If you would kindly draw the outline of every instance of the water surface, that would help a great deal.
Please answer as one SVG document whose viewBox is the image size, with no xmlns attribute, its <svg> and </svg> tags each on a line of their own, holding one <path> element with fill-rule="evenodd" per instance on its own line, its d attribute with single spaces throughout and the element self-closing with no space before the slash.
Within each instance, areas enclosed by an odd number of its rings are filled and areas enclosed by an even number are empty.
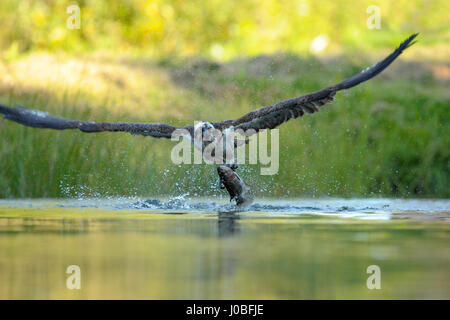
<svg viewBox="0 0 450 320">
<path fill-rule="evenodd" d="M 138 199 L 22 200 L 0 201 L 0 298 L 51 299 L 293 299 L 359 299 L 450 298 L 450 200 L 337 199 L 276 201 L 260 199 L 244 212 L 232 212 L 233 207 L 225 201 L 218 202 L 211 199 L 186 200 L 182 198 L 142 200 Z M 81 290 L 69 290 L 66 286 L 66 268 L 70 265 L 79 265 L 81 272 Z M 371 265 L 378 265 L 381 271 L 381 289 L 369 290 L 366 285 L 367 277 L 366 268 Z"/>
</svg>

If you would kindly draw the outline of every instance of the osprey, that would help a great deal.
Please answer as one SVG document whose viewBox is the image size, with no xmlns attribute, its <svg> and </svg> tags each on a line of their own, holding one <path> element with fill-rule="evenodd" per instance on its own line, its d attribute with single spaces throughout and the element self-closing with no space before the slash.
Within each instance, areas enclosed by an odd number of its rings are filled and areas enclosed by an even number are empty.
<svg viewBox="0 0 450 320">
<path fill-rule="evenodd" d="M 351 88 L 376 76 L 386 68 L 406 49 L 415 43 L 414 39 L 419 34 L 413 34 L 403 42 L 389 55 L 384 59 L 359 73 L 339 83 L 311 93 L 279 102 L 273 105 L 259 108 L 244 115 L 237 119 L 217 122 L 202 122 L 194 126 L 190 125 L 182 127 L 178 127 L 162 123 L 94 122 L 68 119 L 49 115 L 48 113 L 23 107 L 11 108 L 0 104 L 0 111 L 6 119 L 31 127 L 61 130 L 70 129 L 78 129 L 84 132 L 89 133 L 108 131 L 115 132 L 126 132 L 136 135 L 150 136 L 157 138 L 171 138 L 175 130 L 184 130 L 187 134 L 188 138 L 193 142 L 195 147 L 203 151 L 208 143 L 195 144 L 195 135 L 199 133 L 203 136 L 210 130 L 214 129 L 223 133 L 231 129 L 255 133 L 262 130 L 275 128 L 291 119 L 295 119 L 307 113 L 311 114 L 316 112 L 324 105 L 333 101 L 337 92 L 343 90 Z M 248 189 L 240 178 L 235 172 L 238 166 L 234 162 L 218 166 L 219 182 L 220 188 L 226 188 L 232 200 L 236 200 L 237 205 L 247 204 L 251 202 L 251 198 L 248 194 Z M 234 148 L 247 141 L 234 141 Z"/>
</svg>

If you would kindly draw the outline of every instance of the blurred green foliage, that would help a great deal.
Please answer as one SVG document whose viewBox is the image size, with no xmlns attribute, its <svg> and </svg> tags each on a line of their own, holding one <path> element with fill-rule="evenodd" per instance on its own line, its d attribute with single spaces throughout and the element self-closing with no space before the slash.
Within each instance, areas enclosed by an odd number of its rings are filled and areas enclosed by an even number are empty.
<svg viewBox="0 0 450 320">
<path fill-rule="evenodd" d="M 323 1 L 302 0 L 294 1 L 262 0 L 210 0 L 206 1 L 194 0 L 127 0 L 123 1 L 89 0 L 76 1 L 60 0 L 1 0 L 0 5 L 0 50 L 8 50 L 19 53 L 37 49 L 76 51 L 95 49 L 107 49 L 118 50 L 137 49 L 158 55 L 211 55 L 216 58 L 225 59 L 240 55 L 250 55 L 283 51 L 301 52 L 308 48 L 312 39 L 324 33 L 330 40 L 330 47 L 344 45 L 359 46 L 392 46 L 413 32 L 420 32 L 428 35 L 420 40 L 432 43 L 442 40 L 443 35 L 448 35 L 450 29 L 448 21 L 449 4 L 448 0 L 402 0 L 398 1 L 378 0 L 349 1 L 345 0 Z M 81 9 L 81 29 L 71 30 L 65 27 L 69 15 L 66 10 L 70 4 L 78 4 Z M 366 23 L 369 16 L 366 9 L 372 5 L 380 6 L 381 30 L 368 29 Z"/>
<path fill-rule="evenodd" d="M 430 196 L 449 197 L 450 121 L 447 96 L 448 82 L 435 77 L 428 65 L 400 59 L 378 77 L 347 92 L 339 93 L 335 103 L 325 106 L 319 113 L 292 120 L 280 127 L 280 172 L 273 176 L 261 176 L 258 165 L 242 165 L 240 174 L 259 196 Z M 82 59 L 44 55 L 32 55 L 27 58 L 8 63 L 1 71 L 11 81 L 0 81 L 0 99 L 3 103 L 24 105 L 75 119 L 105 121 L 166 122 L 174 125 L 191 124 L 199 120 L 215 121 L 235 118 L 255 108 L 322 88 L 360 71 L 372 63 L 365 59 L 353 63 L 350 57 L 328 58 L 302 58 L 292 55 L 274 55 L 234 60 L 227 63 L 196 59 L 161 59 L 94 57 L 88 56 Z M 192 196 L 227 195 L 216 187 L 217 179 L 215 165 L 174 165 L 170 160 L 170 152 L 175 142 L 120 133 L 87 134 L 77 131 L 58 131 L 29 128 L 7 121 L 0 121 L 0 197 L 16 197 L 172 195 L 188 194 Z"/>
<path fill-rule="evenodd" d="M 260 176 L 258 167 L 242 166 L 242 175 L 259 196 L 421 196 L 450 197 L 450 176 L 449 45 L 448 1 L 391 1 L 383 0 L 343 1 L 278 1 L 274 0 L 208 1 L 127 1 L 1 0 L 0 8 L 0 104 L 18 104 L 73 118 L 103 121 L 167 122 L 176 125 L 191 124 L 196 120 L 221 120 L 235 118 L 255 108 L 325 87 L 361 71 L 413 32 L 421 32 L 418 42 L 378 77 L 348 92 L 340 93 L 336 102 L 317 114 L 290 122 L 280 128 L 280 173 L 274 176 Z M 117 133 L 87 134 L 73 131 L 61 132 L 28 128 L 0 120 L 0 197 L 30 197 L 181 194 L 188 193 L 193 196 L 226 194 L 216 189 L 216 174 L 213 166 L 176 166 L 169 161 L 172 142 Z M 70 30 L 66 26 L 68 5 L 77 3 L 81 6 L 81 29 Z M 381 30 L 367 28 L 367 8 L 377 4 L 381 11 Z M 316 38 L 323 42 L 323 50 L 310 50 Z"/>
</svg>

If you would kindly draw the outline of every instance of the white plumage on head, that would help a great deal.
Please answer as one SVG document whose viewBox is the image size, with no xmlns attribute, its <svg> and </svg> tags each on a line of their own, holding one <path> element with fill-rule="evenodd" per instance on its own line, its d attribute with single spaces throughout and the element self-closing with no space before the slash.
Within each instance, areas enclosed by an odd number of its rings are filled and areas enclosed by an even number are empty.
<svg viewBox="0 0 450 320">
<path fill-rule="evenodd" d="M 193 141 L 194 147 L 203 152 L 204 147 L 211 143 L 214 139 L 212 139 L 214 136 L 210 130 L 215 130 L 214 126 L 209 122 L 204 122 L 200 121 L 202 122 L 197 122 L 194 126 L 194 134 Z"/>
</svg>

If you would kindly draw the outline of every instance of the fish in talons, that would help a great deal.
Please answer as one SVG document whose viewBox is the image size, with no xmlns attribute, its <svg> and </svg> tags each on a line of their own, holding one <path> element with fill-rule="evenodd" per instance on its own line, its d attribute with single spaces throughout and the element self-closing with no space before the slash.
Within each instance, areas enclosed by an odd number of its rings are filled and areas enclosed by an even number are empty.
<svg viewBox="0 0 450 320">
<path fill-rule="evenodd" d="M 244 208 L 248 206 L 253 202 L 253 198 L 250 193 L 250 190 L 236 172 L 233 166 L 229 165 L 218 165 L 217 170 L 219 177 L 219 184 L 221 188 L 226 188 L 230 196 L 230 201 L 235 201 L 238 209 Z"/>
</svg>

